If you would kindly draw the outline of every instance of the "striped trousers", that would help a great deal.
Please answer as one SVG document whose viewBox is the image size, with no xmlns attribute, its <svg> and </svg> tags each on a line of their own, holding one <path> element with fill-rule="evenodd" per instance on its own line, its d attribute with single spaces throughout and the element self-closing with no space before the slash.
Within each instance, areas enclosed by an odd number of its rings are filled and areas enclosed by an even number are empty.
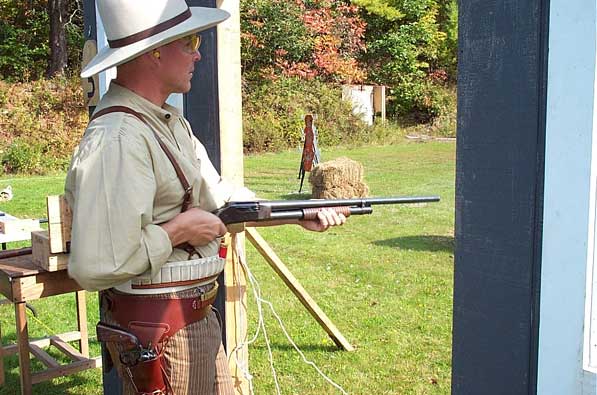
<svg viewBox="0 0 597 395">
<path fill-rule="evenodd" d="M 163 351 L 166 363 L 166 372 L 173 390 L 173 395 L 234 395 L 233 381 L 229 370 L 227 358 L 222 345 L 221 330 L 218 318 L 214 311 L 210 311 L 205 319 L 193 323 L 183 328 L 169 338 Z M 107 344 L 108 350 L 123 382 L 123 395 L 135 395 L 136 393 L 128 377 L 121 367 L 117 349 L 113 345 Z M 200 289 L 195 288 L 175 293 L 147 295 L 147 298 L 189 297 L 198 295 Z M 104 310 L 104 321 L 109 324 L 116 324 L 110 316 L 110 312 Z"/>
</svg>

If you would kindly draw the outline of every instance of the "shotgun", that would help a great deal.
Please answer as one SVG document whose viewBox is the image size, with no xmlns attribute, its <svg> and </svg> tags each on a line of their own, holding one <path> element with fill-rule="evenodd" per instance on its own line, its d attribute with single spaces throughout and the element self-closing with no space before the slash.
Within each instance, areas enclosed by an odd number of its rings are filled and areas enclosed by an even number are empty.
<svg viewBox="0 0 597 395">
<path fill-rule="evenodd" d="M 230 224 L 248 222 L 255 222 L 288 219 L 298 219 L 309 220 L 317 218 L 318 211 L 325 207 L 332 208 L 337 212 L 343 214 L 347 217 L 353 215 L 371 214 L 373 210 L 372 205 L 379 205 L 435 202 L 441 201 L 439 196 L 420 196 L 418 197 L 388 197 L 353 199 L 318 199 L 306 200 L 260 201 L 230 202 L 214 212 L 226 225 Z"/>
</svg>

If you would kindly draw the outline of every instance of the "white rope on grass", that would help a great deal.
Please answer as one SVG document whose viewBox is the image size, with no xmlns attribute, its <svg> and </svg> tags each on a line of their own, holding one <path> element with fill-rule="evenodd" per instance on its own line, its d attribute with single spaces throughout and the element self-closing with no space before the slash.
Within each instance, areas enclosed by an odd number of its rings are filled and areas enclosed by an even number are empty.
<svg viewBox="0 0 597 395">
<path fill-rule="evenodd" d="M 246 345 L 252 344 L 258 337 L 260 330 L 264 331 L 263 332 L 268 352 L 268 357 L 276 388 L 276 394 L 281 395 L 277 374 L 273 362 L 273 355 L 264 322 L 262 304 L 267 304 L 287 339 L 296 351 L 301 357 L 304 363 L 312 367 L 323 378 L 331 385 L 338 390 L 344 395 L 349 395 L 343 388 L 331 379 L 313 362 L 307 359 L 305 355 L 296 344 L 286 329 L 282 320 L 276 311 L 272 303 L 267 300 L 262 298 L 259 283 L 250 270 L 246 262 L 243 249 L 237 237 L 236 242 L 234 246 L 240 264 L 251 285 L 256 302 L 258 313 L 258 324 L 253 338 L 238 345 L 233 352 L 238 350 Z M 244 366 L 241 369 L 249 381 L 251 394 L 254 394 L 253 390 L 252 377 L 248 371 L 248 367 Z"/>
<path fill-rule="evenodd" d="M 243 373 L 244 377 L 248 380 L 250 388 L 250 394 L 254 394 L 254 389 L 252 380 L 252 376 L 248 370 L 248 366 L 237 358 L 237 352 L 241 350 L 243 347 L 248 346 L 256 341 L 258 338 L 260 331 L 263 331 L 265 341 L 268 352 L 268 358 L 274 381 L 277 395 L 281 395 L 281 392 L 276 370 L 273 364 L 273 355 L 266 329 L 261 304 L 257 301 L 258 317 L 258 324 L 252 339 L 239 343 L 231 353 L 234 353 L 237 364 Z M 260 300 L 261 291 L 258 283 L 248 268 L 245 261 L 244 250 L 238 238 L 235 237 L 235 243 L 234 248 L 240 265 L 249 281 L 252 286 L 252 290 L 256 301 Z M 238 288 L 240 296 L 240 281 L 237 281 Z M 238 312 L 242 315 L 242 310 Z"/>
</svg>

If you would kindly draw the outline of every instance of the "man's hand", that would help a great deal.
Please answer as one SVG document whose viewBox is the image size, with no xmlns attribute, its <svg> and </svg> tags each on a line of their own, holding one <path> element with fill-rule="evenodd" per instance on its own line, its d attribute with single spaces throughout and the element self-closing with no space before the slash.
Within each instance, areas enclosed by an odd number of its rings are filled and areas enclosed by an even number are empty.
<svg viewBox="0 0 597 395">
<path fill-rule="evenodd" d="M 318 218 L 314 220 L 299 220 L 298 223 L 304 228 L 308 230 L 319 232 L 326 231 L 329 227 L 334 226 L 338 226 L 342 225 L 346 222 L 346 218 L 343 214 L 339 214 L 331 208 L 322 208 L 317 215 Z"/>
<path fill-rule="evenodd" d="M 171 220 L 160 225 L 163 229 L 167 232 L 173 246 L 179 245 L 186 242 L 194 246 L 198 246 L 205 245 L 217 238 L 223 236 L 227 231 L 225 226 L 219 218 L 210 212 L 196 208 L 192 208 L 179 214 Z"/>
</svg>

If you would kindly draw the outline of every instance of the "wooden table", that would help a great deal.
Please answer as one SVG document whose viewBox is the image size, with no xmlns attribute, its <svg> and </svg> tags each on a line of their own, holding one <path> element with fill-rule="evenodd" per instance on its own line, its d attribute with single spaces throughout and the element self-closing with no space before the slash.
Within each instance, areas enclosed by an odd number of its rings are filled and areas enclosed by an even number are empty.
<svg viewBox="0 0 597 395">
<path fill-rule="evenodd" d="M 32 393 L 32 385 L 37 383 L 84 370 L 101 366 L 101 357 L 89 358 L 89 353 L 85 293 L 77 283 L 68 277 L 66 270 L 48 272 L 35 266 L 30 254 L 10 258 L 0 259 L 0 293 L 6 297 L 15 307 L 17 343 L 0 348 L 0 385 L 4 384 L 5 379 L 4 372 L 3 355 L 9 355 L 18 354 L 21 390 L 21 394 L 28 395 Z M 28 335 L 27 319 L 25 303 L 40 298 L 64 294 L 74 292 L 76 296 L 78 331 L 69 332 L 31 341 Z M 73 361 L 66 365 L 61 365 L 42 348 L 52 345 L 69 357 Z M 30 370 L 30 353 L 41 361 L 48 369 L 32 374 Z M 68 343 L 70 341 L 79 341 L 79 351 Z"/>
</svg>

